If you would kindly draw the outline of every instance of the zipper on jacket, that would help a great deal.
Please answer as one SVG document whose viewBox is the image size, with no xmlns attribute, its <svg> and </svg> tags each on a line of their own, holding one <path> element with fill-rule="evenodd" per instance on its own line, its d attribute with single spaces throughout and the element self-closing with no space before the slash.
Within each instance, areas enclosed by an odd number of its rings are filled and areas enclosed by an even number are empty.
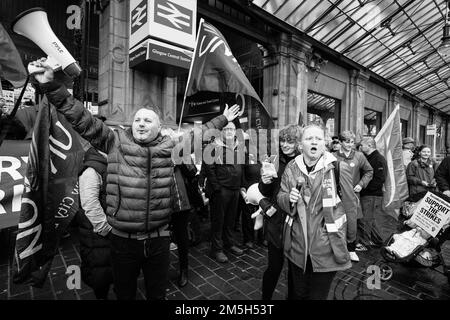
<svg viewBox="0 0 450 320">
<path fill-rule="evenodd" d="M 149 206 L 150 202 L 151 182 L 151 156 L 150 147 L 148 147 L 147 150 L 148 150 L 147 169 L 147 198 L 146 217 L 145 228 L 145 232 L 148 232 L 148 227 L 149 213 L 150 209 Z"/>
</svg>

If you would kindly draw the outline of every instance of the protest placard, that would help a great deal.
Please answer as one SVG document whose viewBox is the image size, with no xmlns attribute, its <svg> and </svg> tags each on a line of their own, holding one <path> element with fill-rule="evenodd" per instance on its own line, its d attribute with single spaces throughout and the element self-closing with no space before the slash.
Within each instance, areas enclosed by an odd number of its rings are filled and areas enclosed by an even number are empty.
<svg viewBox="0 0 450 320">
<path fill-rule="evenodd" d="M 441 229 L 447 222 L 450 216 L 450 204 L 441 198 L 431 192 L 427 192 L 425 196 L 419 203 L 411 219 L 411 223 L 412 222 L 425 231 L 433 237 L 435 237 Z"/>
</svg>

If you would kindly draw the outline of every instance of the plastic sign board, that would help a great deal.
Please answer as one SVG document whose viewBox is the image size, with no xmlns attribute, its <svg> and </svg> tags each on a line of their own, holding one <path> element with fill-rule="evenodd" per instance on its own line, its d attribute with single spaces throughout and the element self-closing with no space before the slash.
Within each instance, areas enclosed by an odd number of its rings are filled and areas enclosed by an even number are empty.
<svg viewBox="0 0 450 320">
<path fill-rule="evenodd" d="M 162 42 L 155 40 L 148 40 L 131 50 L 129 58 L 129 67 L 131 68 L 149 60 L 161 63 L 161 64 L 168 65 L 188 70 L 192 59 L 192 51 L 184 49 Z"/>
<path fill-rule="evenodd" d="M 441 198 L 430 192 L 428 192 L 425 196 L 419 203 L 415 210 L 413 215 L 411 218 L 411 222 L 412 222 L 421 228 L 433 237 L 435 237 L 444 225 L 449 222 L 450 216 L 450 204 Z"/>
<path fill-rule="evenodd" d="M 436 135 L 436 124 L 431 124 L 433 125 L 427 125 L 427 135 Z"/>
<path fill-rule="evenodd" d="M 189 49 L 193 49 L 195 44 L 197 11 L 197 0 L 131 0 L 130 5 L 130 39 L 129 47 L 132 48 L 147 38 L 157 39 L 174 45 Z"/>
</svg>

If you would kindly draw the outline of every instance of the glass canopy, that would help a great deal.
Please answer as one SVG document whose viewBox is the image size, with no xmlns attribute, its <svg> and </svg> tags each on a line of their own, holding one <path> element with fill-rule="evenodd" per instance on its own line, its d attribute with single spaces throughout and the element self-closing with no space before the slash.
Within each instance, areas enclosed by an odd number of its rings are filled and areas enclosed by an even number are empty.
<svg viewBox="0 0 450 320">
<path fill-rule="evenodd" d="M 450 68 L 444 58 L 438 54 L 437 49 L 440 45 L 445 18 L 446 1 L 442 0 L 319 0 L 254 0 L 253 3 L 333 49 L 369 69 L 427 103 L 446 113 L 450 114 Z"/>
</svg>

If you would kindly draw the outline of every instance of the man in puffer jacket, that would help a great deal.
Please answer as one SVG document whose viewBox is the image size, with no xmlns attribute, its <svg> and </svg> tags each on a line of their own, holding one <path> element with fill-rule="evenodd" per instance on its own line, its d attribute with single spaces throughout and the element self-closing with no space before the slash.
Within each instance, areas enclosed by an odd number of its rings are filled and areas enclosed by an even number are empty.
<svg viewBox="0 0 450 320">
<path fill-rule="evenodd" d="M 80 135 L 87 140 L 98 150 L 108 154 L 106 207 L 107 220 L 111 227 L 111 249 L 115 291 L 118 299 L 136 299 L 137 281 L 141 268 L 143 272 L 147 299 L 165 299 L 168 277 L 170 246 L 168 227 L 172 210 L 172 191 L 174 187 L 172 151 L 176 144 L 170 137 L 161 135 L 161 126 L 159 116 L 155 111 L 145 108 L 139 108 L 133 118 L 132 128 L 112 130 L 84 108 L 83 104 L 72 96 L 61 82 L 57 81 L 51 68 L 43 58 L 31 63 L 42 71 L 33 75 L 39 83 L 39 90 L 46 95 L 48 99 L 66 118 Z M 237 117 L 239 106 L 224 109 L 224 114 L 215 118 L 204 126 L 205 130 L 211 128 L 221 129 L 229 122 Z"/>
<path fill-rule="evenodd" d="M 82 209 L 77 213 L 76 218 L 80 231 L 80 243 L 81 271 L 82 281 L 92 288 L 97 299 L 107 299 L 110 286 L 113 282 L 113 274 L 112 272 L 109 235 L 112 227 L 109 225 L 105 214 L 106 204 L 106 173 L 107 165 L 106 156 L 102 155 L 92 147 L 85 153 L 83 166 L 79 179 L 80 200 Z"/>
</svg>

